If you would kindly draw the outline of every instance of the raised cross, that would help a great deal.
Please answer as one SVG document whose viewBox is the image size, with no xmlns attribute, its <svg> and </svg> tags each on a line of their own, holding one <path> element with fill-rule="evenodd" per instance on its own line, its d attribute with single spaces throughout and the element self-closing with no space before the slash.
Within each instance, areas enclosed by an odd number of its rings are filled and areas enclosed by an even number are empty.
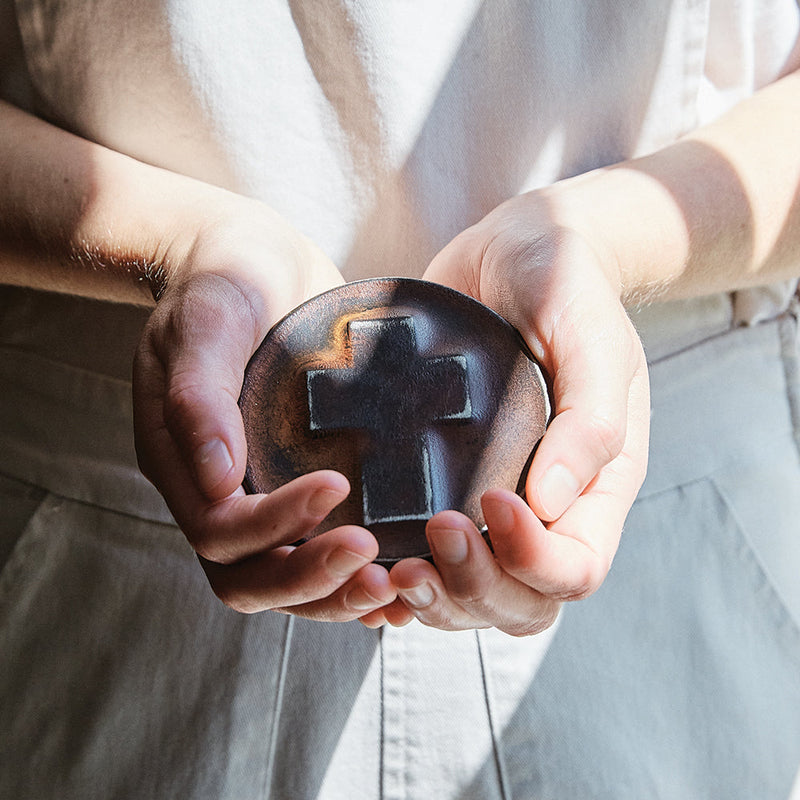
<svg viewBox="0 0 800 800">
<path fill-rule="evenodd" d="M 352 367 L 315 369 L 306 373 L 307 391 L 311 430 L 317 432 L 349 431 L 361 437 L 361 462 L 364 524 L 428 518 L 433 514 L 431 460 L 427 433 L 433 424 L 449 420 L 470 420 L 472 416 L 466 358 L 462 355 L 423 357 L 418 351 L 414 319 L 411 315 L 387 318 L 350 320 L 347 327 L 352 363 Z"/>
</svg>

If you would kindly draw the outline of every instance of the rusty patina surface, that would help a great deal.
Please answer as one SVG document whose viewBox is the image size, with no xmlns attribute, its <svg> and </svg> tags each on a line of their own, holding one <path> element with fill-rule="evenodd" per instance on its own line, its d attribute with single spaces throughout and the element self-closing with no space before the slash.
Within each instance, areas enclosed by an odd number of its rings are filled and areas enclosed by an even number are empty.
<svg viewBox="0 0 800 800">
<path fill-rule="evenodd" d="M 521 492 L 530 457 L 545 429 L 550 411 L 545 378 L 516 331 L 505 320 L 475 300 L 451 289 L 419 280 L 391 278 L 352 282 L 311 299 L 273 327 L 248 366 L 240 401 L 248 444 L 248 465 L 244 487 L 250 492 L 269 492 L 297 476 L 318 469 L 335 469 L 350 479 L 352 494 L 326 519 L 315 534 L 349 522 L 370 528 L 380 542 L 380 562 L 389 563 L 405 557 L 430 555 L 423 528 L 432 514 L 445 509 L 458 509 L 483 526 L 479 497 L 486 489 L 501 487 Z"/>
</svg>

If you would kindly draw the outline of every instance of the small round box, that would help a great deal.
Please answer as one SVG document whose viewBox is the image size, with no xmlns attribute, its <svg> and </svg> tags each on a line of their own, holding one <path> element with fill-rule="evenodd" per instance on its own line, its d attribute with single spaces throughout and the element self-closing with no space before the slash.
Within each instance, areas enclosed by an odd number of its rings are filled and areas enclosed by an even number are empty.
<svg viewBox="0 0 800 800">
<path fill-rule="evenodd" d="M 319 469 L 334 469 L 344 474 L 351 483 L 351 495 L 326 518 L 314 535 L 346 523 L 362 525 L 372 531 L 380 544 L 379 561 L 387 564 L 409 556 L 429 556 L 424 524 L 435 513 L 448 508 L 464 512 L 480 527 L 484 525 L 479 498 L 489 488 L 507 488 L 522 493 L 530 458 L 546 427 L 551 409 L 544 375 L 515 329 L 494 312 L 472 298 L 437 284 L 413 279 L 389 278 L 350 282 L 305 302 L 274 326 L 247 367 L 240 403 L 249 451 L 245 487 L 250 492 L 269 492 L 299 475 Z"/>
</svg>

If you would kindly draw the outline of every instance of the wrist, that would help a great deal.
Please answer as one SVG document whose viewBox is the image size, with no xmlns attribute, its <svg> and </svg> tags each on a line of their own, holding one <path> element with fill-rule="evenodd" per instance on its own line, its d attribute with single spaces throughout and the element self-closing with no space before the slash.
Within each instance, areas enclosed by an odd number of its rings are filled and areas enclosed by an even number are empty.
<svg viewBox="0 0 800 800">
<path fill-rule="evenodd" d="M 216 197 L 226 193 L 215 187 L 139 161 L 65 131 L 0 100 L 0 126 L 5 134 L 0 149 L 0 258 L 3 264 L 2 282 L 48 290 L 140 304 L 151 304 L 150 293 L 159 295 L 187 254 L 200 222 L 216 212 Z"/>
<path fill-rule="evenodd" d="M 340 272 L 318 247 L 281 215 L 260 201 L 209 186 L 203 197 L 196 198 L 188 222 L 176 234 L 166 250 L 166 261 L 171 267 L 166 273 L 163 294 L 175 298 L 199 278 L 228 292 L 232 287 L 239 294 L 254 322 L 255 347 L 274 323 L 305 300 L 342 282 Z"/>
<path fill-rule="evenodd" d="M 225 191 L 194 179 L 143 163 L 113 151 L 98 147 L 94 179 L 89 201 L 83 201 L 83 212 L 71 235 L 69 243 L 73 263 L 81 264 L 85 257 L 99 279 L 103 277 L 119 292 L 137 290 L 157 301 L 182 270 L 201 227 L 218 212 L 219 204 L 214 198 Z"/>
<path fill-rule="evenodd" d="M 548 191 L 553 217 L 557 223 L 575 231 L 591 247 L 601 268 L 623 304 L 630 305 L 652 299 L 666 292 L 685 267 L 689 254 L 688 237 L 685 220 L 666 187 L 654 178 L 626 163 L 589 172 L 553 185 Z"/>
</svg>

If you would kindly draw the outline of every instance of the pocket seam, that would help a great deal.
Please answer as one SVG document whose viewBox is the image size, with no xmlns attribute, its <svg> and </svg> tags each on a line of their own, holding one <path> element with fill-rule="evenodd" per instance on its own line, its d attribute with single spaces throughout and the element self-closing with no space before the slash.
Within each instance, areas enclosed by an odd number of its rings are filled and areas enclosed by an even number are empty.
<svg viewBox="0 0 800 800">
<path fill-rule="evenodd" d="M 0 612 L 12 593 L 14 588 L 25 573 L 27 566 L 31 563 L 32 553 L 38 541 L 36 537 L 32 538 L 35 523 L 42 515 L 57 507 L 61 500 L 47 491 L 24 525 L 0 570 Z"/>
<path fill-rule="evenodd" d="M 732 499 L 722 486 L 715 480 L 713 474 L 704 478 L 724 506 L 738 533 L 737 549 L 734 555 L 741 561 L 748 561 L 755 567 L 763 582 L 763 593 L 770 595 L 770 602 L 765 605 L 765 613 L 769 613 L 776 617 L 775 623 L 779 630 L 785 631 L 788 629 L 795 640 L 795 646 L 800 647 L 800 621 L 788 606 L 770 573 L 769 569 L 759 554 L 750 537 L 745 526 L 737 512 Z M 762 593 L 759 586 L 758 592 Z"/>
</svg>

